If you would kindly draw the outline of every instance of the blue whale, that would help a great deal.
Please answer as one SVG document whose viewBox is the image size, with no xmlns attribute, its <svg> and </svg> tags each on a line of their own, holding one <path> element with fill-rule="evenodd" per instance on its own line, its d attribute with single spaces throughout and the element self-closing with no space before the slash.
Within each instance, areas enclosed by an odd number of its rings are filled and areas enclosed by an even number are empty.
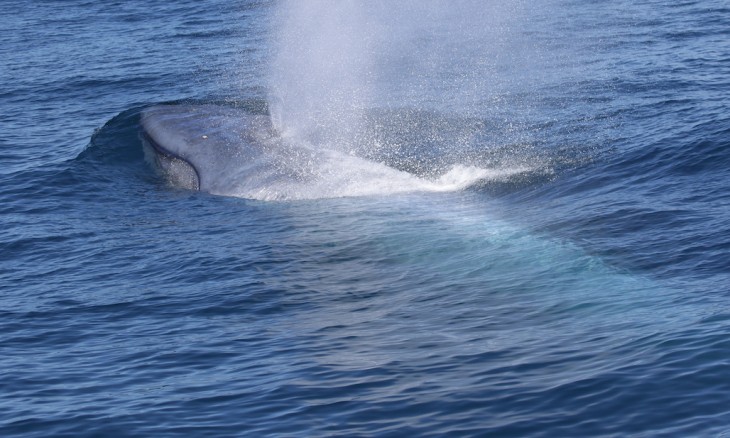
<svg viewBox="0 0 730 438">
<path fill-rule="evenodd" d="M 142 111 L 140 136 L 144 146 L 147 159 L 160 171 L 173 186 L 220 195 L 266 200 L 312 199 L 330 197 L 380 195 L 419 191 L 444 191 L 457 190 L 488 176 L 484 169 L 461 166 L 435 180 L 422 178 L 374 160 L 365 159 L 340 150 L 336 145 L 313 145 L 304 140 L 281 135 L 273 126 L 268 116 L 251 114 L 236 108 L 207 104 L 193 105 L 156 105 Z"/>
</svg>

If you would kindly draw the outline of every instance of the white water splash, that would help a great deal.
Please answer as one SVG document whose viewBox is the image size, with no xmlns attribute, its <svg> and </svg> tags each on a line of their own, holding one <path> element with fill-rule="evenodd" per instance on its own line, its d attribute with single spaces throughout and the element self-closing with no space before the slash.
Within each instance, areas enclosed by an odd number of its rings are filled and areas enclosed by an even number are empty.
<svg viewBox="0 0 730 438">
<path fill-rule="evenodd" d="M 297 200 L 327 198 L 369 196 L 384 196 L 397 194 L 423 192 L 447 192 L 463 190 L 473 185 L 487 181 L 506 180 L 513 176 L 531 170 L 523 167 L 495 170 L 490 170 L 472 166 L 457 165 L 435 180 L 421 178 L 407 172 L 395 169 L 381 163 L 364 159 L 332 150 L 325 150 L 318 154 L 318 160 L 297 163 L 301 166 L 297 171 L 298 175 L 306 174 L 305 180 L 282 177 L 276 179 L 268 178 L 251 178 L 250 173 L 245 184 L 238 183 L 219 194 L 267 201 L 278 200 Z"/>
</svg>

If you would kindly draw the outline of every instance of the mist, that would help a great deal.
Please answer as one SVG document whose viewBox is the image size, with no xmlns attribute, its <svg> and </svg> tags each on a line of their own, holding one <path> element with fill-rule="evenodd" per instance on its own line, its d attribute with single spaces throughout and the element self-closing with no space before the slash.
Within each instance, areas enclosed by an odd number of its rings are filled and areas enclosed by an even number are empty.
<svg viewBox="0 0 730 438">
<path fill-rule="evenodd" d="M 524 17 L 525 8 L 521 1 L 443 0 L 367 1 L 345 0 L 284 0 L 277 5 L 272 31 L 274 51 L 269 72 L 269 102 L 272 121 L 283 136 L 308 142 L 315 146 L 362 154 L 382 146 L 375 135 L 384 119 L 376 114 L 417 114 L 420 118 L 424 113 L 463 117 L 477 117 L 499 102 L 499 93 L 515 79 L 510 69 L 524 62 L 515 35 Z M 407 117 L 403 125 L 423 126 Z"/>
</svg>

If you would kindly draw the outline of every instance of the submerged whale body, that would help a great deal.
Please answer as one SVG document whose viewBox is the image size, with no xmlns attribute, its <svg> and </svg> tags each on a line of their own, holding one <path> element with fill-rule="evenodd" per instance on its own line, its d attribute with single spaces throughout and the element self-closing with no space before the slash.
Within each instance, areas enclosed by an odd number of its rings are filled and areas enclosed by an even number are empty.
<svg viewBox="0 0 730 438">
<path fill-rule="evenodd" d="M 215 105 L 157 105 L 145 109 L 141 115 L 141 137 L 148 158 L 165 176 L 172 185 L 213 194 L 265 200 L 286 199 L 306 199 L 348 196 L 379 195 L 418 191 L 448 191 L 462 188 L 488 176 L 487 170 L 460 165 L 436 180 L 427 180 L 378 162 L 362 158 L 320 145 L 315 146 L 303 141 L 281 136 L 273 127 L 269 117 L 251 114 L 239 109 Z"/>
</svg>

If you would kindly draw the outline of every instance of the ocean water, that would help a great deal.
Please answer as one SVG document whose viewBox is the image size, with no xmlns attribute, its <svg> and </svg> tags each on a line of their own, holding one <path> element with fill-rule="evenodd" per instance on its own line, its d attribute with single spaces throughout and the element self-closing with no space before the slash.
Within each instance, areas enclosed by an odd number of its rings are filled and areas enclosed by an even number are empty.
<svg viewBox="0 0 730 438">
<path fill-rule="evenodd" d="M 5 0 L 0 28 L 0 372 L 0 436 L 535 436 L 730 436 L 730 7 L 724 0 L 674 1 L 452 1 L 207 0 L 98 2 Z M 249 171 L 261 191 L 210 193 L 177 187 L 146 158 L 139 132 L 142 113 L 161 103 L 178 108 L 214 106 L 241 117 L 268 117 L 286 143 L 329 156 L 329 167 L 305 161 L 290 163 L 298 169 L 317 169 L 318 184 L 273 181 Z"/>
</svg>

